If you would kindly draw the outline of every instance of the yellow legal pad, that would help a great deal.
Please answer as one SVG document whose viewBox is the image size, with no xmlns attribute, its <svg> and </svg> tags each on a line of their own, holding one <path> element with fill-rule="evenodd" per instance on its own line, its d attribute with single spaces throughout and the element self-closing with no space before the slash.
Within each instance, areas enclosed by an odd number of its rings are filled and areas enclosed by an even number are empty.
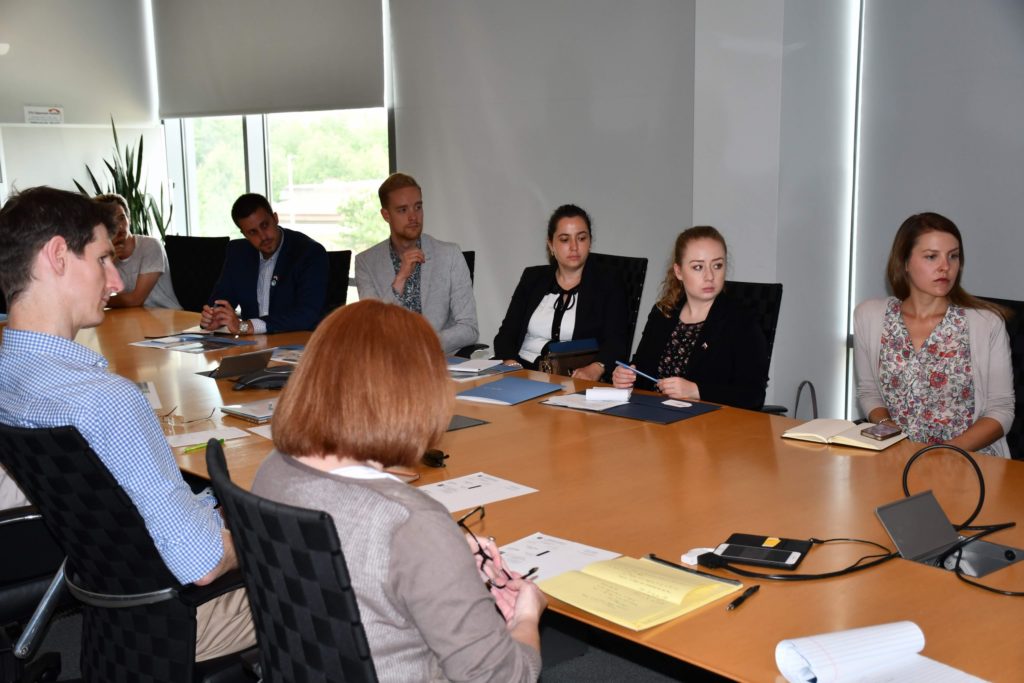
<svg viewBox="0 0 1024 683">
<path fill-rule="evenodd" d="M 661 565 L 655 562 L 622 556 L 614 559 L 592 563 L 580 571 L 569 571 L 537 584 L 543 591 L 553 597 L 624 627 L 638 631 L 658 625 L 740 590 L 741 586 L 729 584 Z"/>
</svg>

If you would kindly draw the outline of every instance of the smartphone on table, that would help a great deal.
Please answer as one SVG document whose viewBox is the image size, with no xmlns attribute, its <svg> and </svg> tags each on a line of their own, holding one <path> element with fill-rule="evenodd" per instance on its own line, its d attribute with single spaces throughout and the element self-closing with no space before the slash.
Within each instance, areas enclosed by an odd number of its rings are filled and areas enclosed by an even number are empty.
<svg viewBox="0 0 1024 683">
<path fill-rule="evenodd" d="M 883 441 L 901 433 L 901 428 L 895 425 L 879 423 L 865 428 L 859 432 L 864 436 L 879 441 Z"/>
<path fill-rule="evenodd" d="M 793 569 L 799 562 L 802 556 L 800 552 L 770 548 L 741 545 L 732 543 L 722 543 L 714 550 L 715 554 L 720 556 L 724 559 L 740 563 L 787 569 Z"/>
</svg>

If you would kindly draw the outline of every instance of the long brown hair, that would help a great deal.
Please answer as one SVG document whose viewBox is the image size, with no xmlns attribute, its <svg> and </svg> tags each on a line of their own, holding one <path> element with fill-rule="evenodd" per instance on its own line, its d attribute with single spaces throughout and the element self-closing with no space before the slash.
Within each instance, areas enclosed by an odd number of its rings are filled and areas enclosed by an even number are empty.
<svg viewBox="0 0 1024 683">
<path fill-rule="evenodd" d="M 720 243 L 728 263 L 728 250 L 724 238 L 718 230 L 711 226 L 695 226 L 681 232 L 675 240 L 673 262 L 669 266 L 661 287 L 661 294 L 656 306 L 663 315 L 669 317 L 678 305 L 684 293 L 682 282 L 676 277 L 673 266 L 678 265 L 682 266 L 684 252 L 690 242 L 700 239 L 711 239 Z"/>
<path fill-rule="evenodd" d="M 274 414 L 273 443 L 279 451 L 290 456 L 335 455 L 366 461 L 373 460 L 385 466 L 416 464 L 424 452 L 438 442 L 449 424 L 454 397 L 439 339 L 425 318 L 397 306 L 373 300 L 365 300 L 339 308 L 320 323 L 309 342 L 300 363 L 283 392 Z"/>
<path fill-rule="evenodd" d="M 965 264 L 965 257 L 962 237 L 958 228 L 950 219 L 933 212 L 924 212 L 910 216 L 904 221 L 896 233 L 887 264 L 887 280 L 893 295 L 904 302 L 910 295 L 910 285 L 907 273 L 907 264 L 914 246 L 921 236 L 932 231 L 950 234 L 957 240 L 960 254 L 958 271 L 953 286 L 948 295 L 950 302 L 961 307 L 988 310 L 1000 316 L 1005 320 L 1010 312 L 1003 307 L 971 295 L 962 288 L 961 281 Z"/>
</svg>

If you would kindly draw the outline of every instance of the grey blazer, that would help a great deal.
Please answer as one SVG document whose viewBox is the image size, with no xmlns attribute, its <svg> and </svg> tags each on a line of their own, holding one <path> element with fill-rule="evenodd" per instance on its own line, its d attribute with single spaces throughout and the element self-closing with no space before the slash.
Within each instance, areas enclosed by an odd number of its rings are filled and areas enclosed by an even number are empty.
<svg viewBox="0 0 1024 683">
<path fill-rule="evenodd" d="M 421 303 L 422 313 L 438 333 L 445 353 L 450 354 L 467 345 L 475 343 L 478 338 L 478 327 L 474 295 L 469 270 L 461 250 L 457 244 L 437 240 L 424 233 L 421 237 L 421 246 L 427 261 L 421 265 Z M 360 299 L 376 299 L 390 303 L 398 304 L 391 287 L 395 274 L 389 251 L 389 239 L 384 241 L 358 254 L 355 263 L 357 291 Z"/>
</svg>

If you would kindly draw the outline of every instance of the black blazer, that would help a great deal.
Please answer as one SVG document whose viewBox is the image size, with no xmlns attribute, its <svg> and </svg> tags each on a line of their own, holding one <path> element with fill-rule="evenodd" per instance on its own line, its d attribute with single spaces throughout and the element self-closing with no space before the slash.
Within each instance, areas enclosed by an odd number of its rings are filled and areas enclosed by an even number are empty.
<svg viewBox="0 0 1024 683">
<path fill-rule="evenodd" d="M 328 261 L 324 247 L 304 234 L 282 227 L 283 243 L 275 266 L 270 294 L 268 315 L 263 317 L 268 333 L 314 329 L 323 316 L 328 277 Z M 250 319 L 260 317 L 256 290 L 261 253 L 245 239 L 236 239 L 229 243 L 221 274 L 208 301 L 211 306 L 216 299 L 225 299 L 232 305 L 241 305 L 241 317 Z"/>
<path fill-rule="evenodd" d="M 763 332 L 750 311 L 723 293 L 714 302 L 688 361 L 684 377 L 698 385 L 701 400 L 750 409 L 760 409 L 764 403 L 770 361 Z M 656 306 L 652 308 L 633 361 L 638 369 L 656 377 L 661 356 L 677 323 L 685 296 L 667 318 Z M 637 388 L 654 389 L 653 383 L 637 375 Z"/>
<path fill-rule="evenodd" d="M 598 360 L 604 364 L 608 373 L 613 369 L 615 360 L 628 356 L 630 340 L 626 339 L 628 324 L 628 309 L 624 286 L 618 274 L 596 264 L 588 264 L 584 266 L 576 304 L 577 308 L 573 339 L 595 338 L 599 345 Z M 543 297 L 551 291 L 555 279 L 556 265 L 526 267 L 515 290 L 503 321 L 493 343 L 495 357 L 505 360 L 518 358 L 530 319 Z"/>
</svg>

